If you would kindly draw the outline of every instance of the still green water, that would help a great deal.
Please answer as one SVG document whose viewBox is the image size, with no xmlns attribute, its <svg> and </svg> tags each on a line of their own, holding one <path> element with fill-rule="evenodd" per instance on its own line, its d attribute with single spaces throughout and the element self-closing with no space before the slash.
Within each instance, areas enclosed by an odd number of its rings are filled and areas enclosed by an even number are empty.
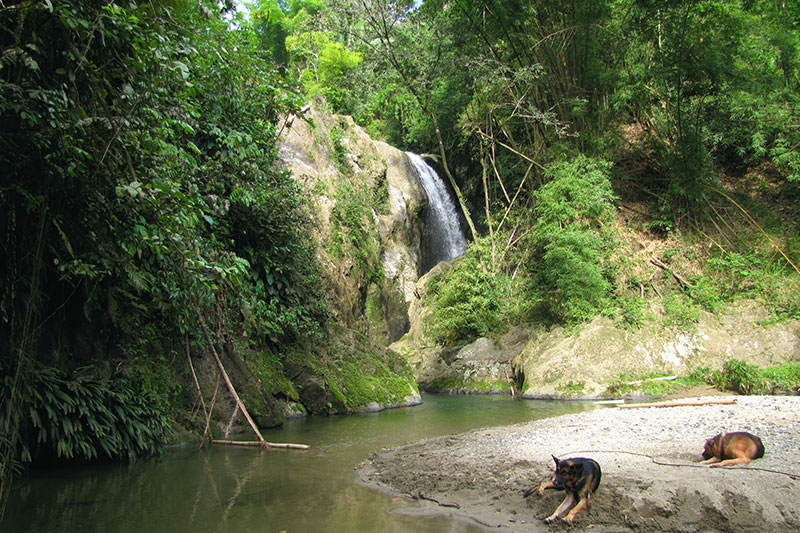
<svg viewBox="0 0 800 533">
<path fill-rule="evenodd" d="M 111 465 L 61 469 L 16 480 L 0 530 L 12 532 L 275 532 L 471 532 L 480 530 L 468 523 L 442 514 L 429 514 L 430 506 L 390 496 L 355 483 L 354 467 L 377 449 L 482 427 L 505 425 L 585 410 L 591 406 L 585 403 L 510 399 L 504 396 L 463 396 L 423 395 L 423 405 L 363 415 L 310 418 L 290 421 L 282 427 L 262 432 L 267 441 L 310 444 L 311 450 L 272 450 L 264 453 L 256 448 L 222 447 L 170 450 L 165 456 L 128 465 Z"/>
</svg>

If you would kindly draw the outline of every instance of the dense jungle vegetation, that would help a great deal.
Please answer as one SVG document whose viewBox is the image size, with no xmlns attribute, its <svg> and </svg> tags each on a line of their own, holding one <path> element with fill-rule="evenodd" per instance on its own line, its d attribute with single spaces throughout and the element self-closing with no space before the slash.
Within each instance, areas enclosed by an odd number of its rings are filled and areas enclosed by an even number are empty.
<svg viewBox="0 0 800 533">
<path fill-rule="evenodd" d="M 657 293 L 679 326 L 692 321 L 693 313 L 742 297 L 759 299 L 779 318 L 800 318 L 798 214 L 800 191 L 800 4 L 775 0 L 397 1 L 322 0 L 252 1 L 246 10 L 206 0 L 0 1 L 0 260 L 0 389 L 2 396 L 0 455 L 4 494 L 12 474 L 33 459 L 131 458 L 155 452 L 168 439 L 170 419 L 188 385 L 186 355 L 215 343 L 232 343 L 262 354 L 279 354 L 284 346 L 324 340 L 330 321 L 313 245 L 305 236 L 310 219 L 302 189 L 273 163 L 280 118 L 308 103 L 351 116 L 374 136 L 404 149 L 437 154 L 463 208 L 473 241 L 467 254 L 438 285 L 435 334 L 442 343 L 460 343 L 522 320 L 576 324 L 604 312 L 631 328 L 647 318 L 642 296 Z M 626 259 L 621 212 L 632 213 L 636 231 L 670 243 L 662 255 L 662 284 Z"/>
</svg>

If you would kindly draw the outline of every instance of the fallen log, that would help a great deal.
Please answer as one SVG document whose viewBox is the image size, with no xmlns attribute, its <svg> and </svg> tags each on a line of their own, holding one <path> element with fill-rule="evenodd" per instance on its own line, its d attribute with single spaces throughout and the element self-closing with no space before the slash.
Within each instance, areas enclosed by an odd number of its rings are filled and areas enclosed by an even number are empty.
<svg viewBox="0 0 800 533">
<path fill-rule="evenodd" d="M 293 449 L 306 450 L 310 449 L 310 445 L 287 443 L 279 443 L 252 441 L 241 441 L 221 440 L 211 439 L 211 445 L 222 445 L 245 446 L 250 447 L 273 448 Z"/>
<path fill-rule="evenodd" d="M 650 403 L 628 404 L 619 406 L 619 409 L 636 408 L 659 407 L 691 406 L 693 406 L 716 404 L 736 404 L 736 399 L 724 399 L 722 400 L 684 400 Z"/>
</svg>

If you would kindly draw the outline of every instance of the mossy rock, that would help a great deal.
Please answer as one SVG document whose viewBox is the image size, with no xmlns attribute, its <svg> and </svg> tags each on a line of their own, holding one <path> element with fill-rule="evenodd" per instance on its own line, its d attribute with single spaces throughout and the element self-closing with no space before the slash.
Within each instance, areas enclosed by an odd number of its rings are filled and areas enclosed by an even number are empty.
<svg viewBox="0 0 800 533">
<path fill-rule="evenodd" d="M 372 411 L 392 407 L 419 403 L 419 390 L 410 367 L 403 357 L 357 332 L 340 326 L 335 326 L 330 328 L 329 337 L 318 345 L 296 350 L 286 356 L 284 367 L 286 375 L 294 383 L 301 402 L 310 413 L 320 414 Z"/>
</svg>

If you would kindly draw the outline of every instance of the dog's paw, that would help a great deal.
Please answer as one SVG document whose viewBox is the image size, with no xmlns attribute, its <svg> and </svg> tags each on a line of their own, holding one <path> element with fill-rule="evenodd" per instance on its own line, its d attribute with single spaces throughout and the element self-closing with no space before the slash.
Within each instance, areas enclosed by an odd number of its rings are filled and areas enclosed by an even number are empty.
<svg viewBox="0 0 800 533">
<path fill-rule="evenodd" d="M 546 523 L 551 523 L 557 519 L 557 517 L 556 515 L 552 515 L 543 520 Z"/>
</svg>

